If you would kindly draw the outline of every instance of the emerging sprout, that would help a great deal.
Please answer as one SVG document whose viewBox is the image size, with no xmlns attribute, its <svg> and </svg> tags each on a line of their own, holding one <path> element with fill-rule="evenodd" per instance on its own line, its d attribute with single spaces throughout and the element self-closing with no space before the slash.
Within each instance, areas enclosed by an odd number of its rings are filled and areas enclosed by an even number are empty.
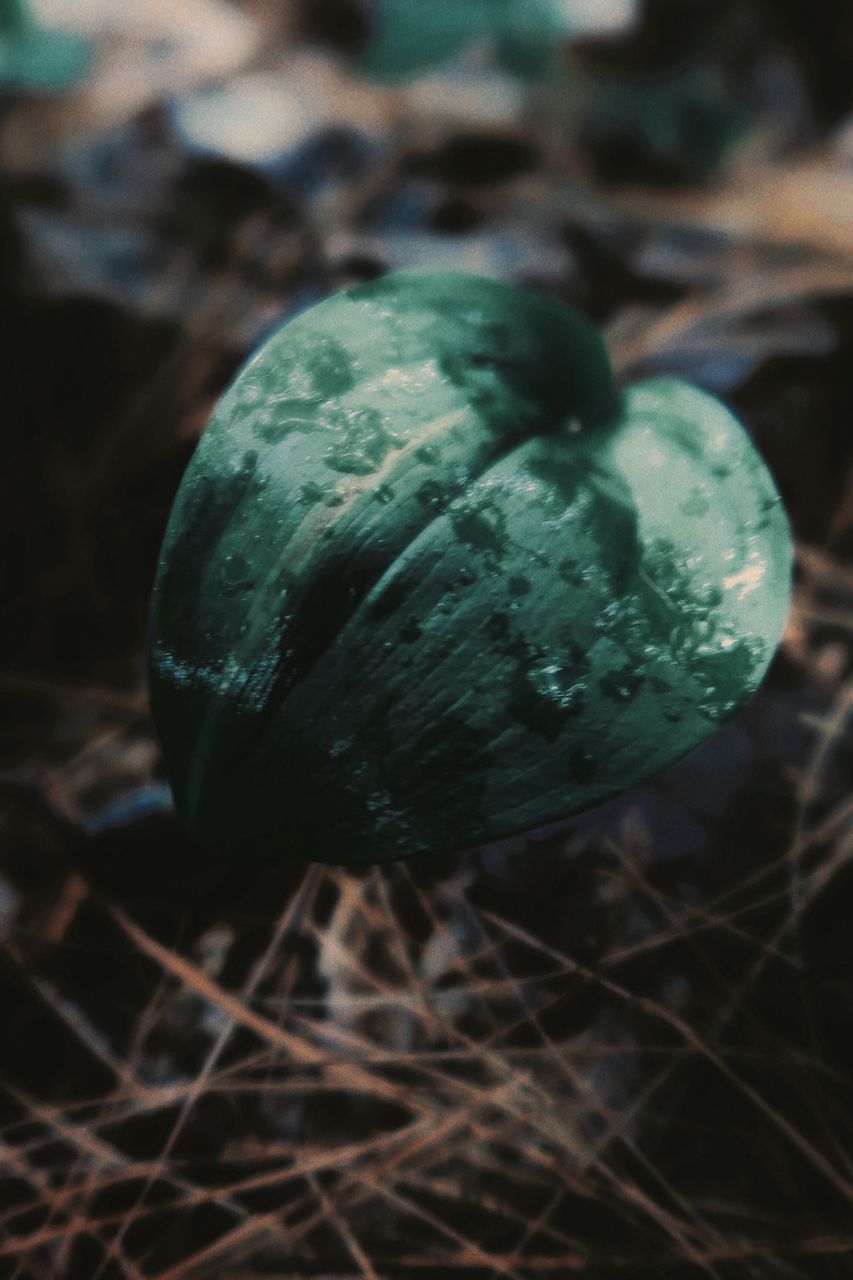
<svg viewBox="0 0 853 1280">
<path fill-rule="evenodd" d="M 750 698 L 774 655 L 788 607 L 791 554 L 787 522 L 771 478 L 741 426 L 718 401 L 678 380 L 658 379 L 616 393 L 601 338 L 581 317 L 555 300 L 474 275 L 400 273 L 331 297 L 282 327 L 248 364 L 221 401 L 184 479 L 166 535 L 152 604 L 151 695 L 179 810 L 198 836 L 213 843 L 339 862 L 365 862 L 461 847 L 544 825 L 609 798 L 691 750 Z"/>
</svg>

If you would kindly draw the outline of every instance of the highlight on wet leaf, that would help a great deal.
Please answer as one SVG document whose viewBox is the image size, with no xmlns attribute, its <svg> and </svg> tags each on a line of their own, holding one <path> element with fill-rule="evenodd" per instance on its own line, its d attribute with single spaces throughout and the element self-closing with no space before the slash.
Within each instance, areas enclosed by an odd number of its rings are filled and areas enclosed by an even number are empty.
<svg viewBox="0 0 853 1280">
<path fill-rule="evenodd" d="M 787 613 L 791 563 L 789 528 L 772 479 L 744 429 L 720 401 L 676 379 L 657 378 L 617 391 L 602 339 L 583 317 L 554 299 L 480 276 L 405 271 L 335 294 L 282 327 L 245 367 L 222 399 L 184 478 L 165 538 L 151 610 L 151 699 L 179 811 L 200 838 L 215 845 L 344 863 L 368 862 L 464 847 L 546 825 L 611 798 L 690 751 L 750 699 L 773 657 Z"/>
</svg>

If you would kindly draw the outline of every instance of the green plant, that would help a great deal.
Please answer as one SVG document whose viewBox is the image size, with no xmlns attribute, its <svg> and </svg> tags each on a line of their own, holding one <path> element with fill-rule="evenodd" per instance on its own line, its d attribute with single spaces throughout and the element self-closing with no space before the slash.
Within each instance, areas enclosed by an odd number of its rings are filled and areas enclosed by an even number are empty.
<svg viewBox="0 0 853 1280">
<path fill-rule="evenodd" d="M 0 85 L 47 90 L 60 90 L 70 87 L 84 75 L 91 61 L 92 51 L 88 41 L 65 33 L 49 31 L 39 24 L 25 0 L 0 0 Z"/>
<path fill-rule="evenodd" d="M 481 41 L 492 44 L 499 63 L 517 76 L 535 78 L 544 72 L 556 46 L 567 33 L 569 21 L 562 7 L 549 0 L 448 0 L 384 0 L 377 10 L 376 25 L 362 61 L 362 69 L 373 78 L 393 81 L 446 62 Z"/>
<path fill-rule="evenodd" d="M 477 276 L 402 272 L 330 297 L 281 329 L 254 357 L 223 398 L 185 477 L 165 539 L 152 609 L 152 700 L 180 812 L 205 840 L 342 862 L 370 861 L 468 845 L 554 821 L 608 798 L 688 752 L 751 696 L 772 657 L 786 616 L 790 573 L 789 529 L 772 481 L 741 426 L 719 402 L 683 382 L 662 378 L 616 392 L 603 342 L 583 318 L 555 300 Z"/>
</svg>

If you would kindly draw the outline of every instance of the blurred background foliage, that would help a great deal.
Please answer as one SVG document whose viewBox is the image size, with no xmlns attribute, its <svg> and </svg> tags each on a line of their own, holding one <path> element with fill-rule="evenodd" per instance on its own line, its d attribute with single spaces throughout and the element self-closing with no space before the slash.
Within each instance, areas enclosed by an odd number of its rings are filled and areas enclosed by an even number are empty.
<svg viewBox="0 0 853 1280">
<path fill-rule="evenodd" d="M 441 1277 L 830 1280 L 853 1268 L 853 870 L 853 755 L 851 411 L 853 404 L 853 11 L 848 0 L 416 0 L 17 0 L 0 5 L 0 318 L 4 340 L 0 700 L 0 1276 L 23 1280 L 278 1276 Z M 797 538 L 796 600 L 782 650 L 755 703 L 680 766 L 558 830 L 455 856 L 369 870 L 215 864 L 175 823 L 148 716 L 143 662 L 147 604 L 159 542 L 179 478 L 218 393 L 260 339 L 296 311 L 345 284 L 415 264 L 483 271 L 563 297 L 603 327 L 623 379 L 673 371 L 727 398 L 742 416 L 783 491 Z"/>
</svg>

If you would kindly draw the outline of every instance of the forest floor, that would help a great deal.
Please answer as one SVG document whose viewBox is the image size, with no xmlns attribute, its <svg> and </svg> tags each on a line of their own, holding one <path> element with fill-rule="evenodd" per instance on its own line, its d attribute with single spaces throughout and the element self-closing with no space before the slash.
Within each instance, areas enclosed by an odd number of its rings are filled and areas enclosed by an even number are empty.
<svg viewBox="0 0 853 1280">
<path fill-rule="evenodd" d="M 63 94 L 0 96 L 0 311 L 4 336 L 3 597 L 0 656 L 0 1272 L 1 1280 L 258 1280 L 265 1276 L 543 1280 L 693 1280 L 833 1280 L 853 1274 L 853 40 L 849 4 L 650 0 L 609 34 L 569 38 L 541 80 L 516 80 L 481 57 L 388 86 L 358 73 L 365 18 L 355 3 L 128 4 L 99 29 L 97 69 Z M 144 661 L 148 600 L 161 537 L 180 477 L 216 397 L 259 339 L 299 308 L 349 282 L 423 263 L 485 271 L 565 298 L 603 328 L 620 378 L 674 372 L 724 397 L 740 415 L 778 482 L 796 537 L 795 599 L 781 649 L 756 699 L 699 750 L 654 780 L 554 831 L 464 853 L 357 870 L 301 864 L 223 867 L 206 859 L 175 818 L 148 712 Z M 291 116 L 276 98 L 260 142 L 227 132 L 247 70 L 289 87 Z M 200 142 L 193 107 L 211 77 L 221 86 L 218 153 Z"/>
</svg>

